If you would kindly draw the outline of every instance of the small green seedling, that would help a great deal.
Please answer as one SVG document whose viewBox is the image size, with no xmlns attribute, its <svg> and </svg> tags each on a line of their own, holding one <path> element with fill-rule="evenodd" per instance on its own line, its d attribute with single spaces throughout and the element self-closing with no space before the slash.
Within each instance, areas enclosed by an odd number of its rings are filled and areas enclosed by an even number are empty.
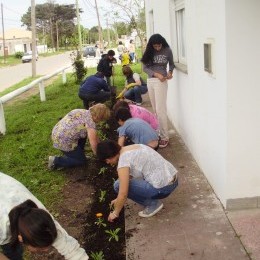
<svg viewBox="0 0 260 260">
<path fill-rule="evenodd" d="M 98 251 L 100 252 L 91 252 L 90 257 L 92 258 L 90 259 L 97 260 L 105 260 L 104 255 L 102 251 Z"/>
<path fill-rule="evenodd" d="M 101 202 L 101 203 L 105 201 L 105 197 L 107 192 L 104 190 L 100 190 L 99 202 Z"/>
<path fill-rule="evenodd" d="M 118 228 L 114 230 L 109 229 L 111 230 L 105 230 L 106 233 L 109 234 L 109 238 L 108 240 L 109 242 L 113 239 L 118 242 L 119 240 L 118 234 L 121 229 L 122 228 Z"/>
<path fill-rule="evenodd" d="M 100 168 L 100 170 L 98 174 L 98 175 L 103 174 L 107 171 L 107 167 L 104 167 Z"/>
<path fill-rule="evenodd" d="M 104 219 L 101 217 L 100 217 L 96 219 L 98 220 L 93 223 L 99 227 L 103 226 L 104 227 L 108 226 L 106 225 L 108 224 L 104 223 Z"/>
</svg>

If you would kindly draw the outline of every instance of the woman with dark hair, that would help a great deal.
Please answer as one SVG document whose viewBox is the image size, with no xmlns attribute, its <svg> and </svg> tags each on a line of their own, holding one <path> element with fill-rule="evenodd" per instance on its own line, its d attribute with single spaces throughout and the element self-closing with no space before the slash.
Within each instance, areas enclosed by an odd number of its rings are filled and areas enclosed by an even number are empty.
<svg viewBox="0 0 260 260">
<path fill-rule="evenodd" d="M 0 253 L 0 258 L 5 259 L 4 255 L 11 260 L 23 260 L 23 249 L 24 245 L 30 252 L 47 252 L 51 246 L 55 247 L 61 255 L 65 256 L 65 259 L 78 260 L 87 260 L 88 257 L 85 251 L 74 238 L 70 237 L 54 218 L 48 212 L 40 201 L 24 186 L 21 183 L 9 176 L 0 172 L 0 217 L 0 246 L 2 249 L 3 254 Z"/>
<path fill-rule="evenodd" d="M 161 139 L 159 147 L 163 148 L 167 146 L 169 142 L 168 126 L 167 119 L 167 108 L 166 104 L 167 98 L 168 80 L 172 79 L 174 64 L 172 51 L 164 37 L 159 34 L 153 34 L 150 38 L 147 44 L 146 49 L 141 60 L 144 66 L 143 67 L 144 71 L 148 74 L 147 84 L 150 100 L 154 111 L 158 117 L 159 122 L 160 134 Z M 169 65 L 169 69 L 167 73 L 167 65 Z"/>
<path fill-rule="evenodd" d="M 117 198 L 110 203 L 114 210 L 108 215 L 108 221 L 112 222 L 119 216 L 120 212 L 123 207 L 126 200 L 128 198 L 141 205 L 145 208 L 137 214 L 141 217 L 151 217 L 161 210 L 163 206 L 161 199 L 168 197 L 175 189 L 178 185 L 177 171 L 174 166 L 153 149 L 145 145 L 137 144 L 122 147 L 114 141 L 108 140 L 99 143 L 97 147 L 97 157 L 108 164 L 113 165 L 117 165 L 118 179 L 114 184 L 114 188 L 117 194 Z"/>
<path fill-rule="evenodd" d="M 113 107 L 114 114 L 116 114 L 116 111 L 120 108 L 127 108 L 130 112 L 132 117 L 135 118 L 139 118 L 147 122 L 153 129 L 157 131 L 158 129 L 158 120 L 156 116 L 144 107 L 135 105 L 127 102 L 123 100 L 118 100 L 114 106 Z"/>
<path fill-rule="evenodd" d="M 142 103 L 142 94 L 148 93 L 147 92 L 147 85 L 146 83 L 141 77 L 138 73 L 134 73 L 130 67 L 128 66 L 124 66 L 122 69 L 122 71 L 124 75 L 126 78 L 125 85 L 124 98 L 128 99 L 132 101 L 137 105 L 141 105 Z"/>
</svg>

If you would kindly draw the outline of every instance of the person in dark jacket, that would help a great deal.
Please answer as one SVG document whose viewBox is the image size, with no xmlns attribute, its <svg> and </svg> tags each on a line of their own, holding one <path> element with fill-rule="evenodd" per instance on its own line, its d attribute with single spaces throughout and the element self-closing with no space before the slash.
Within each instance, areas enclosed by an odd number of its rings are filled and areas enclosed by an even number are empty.
<svg viewBox="0 0 260 260">
<path fill-rule="evenodd" d="M 100 72 L 98 72 L 94 75 L 92 75 L 86 78 L 81 85 L 79 89 L 79 93 L 78 94 L 79 96 L 83 101 L 84 106 L 87 110 L 89 107 L 89 102 L 102 103 L 110 99 L 111 95 L 111 93 L 107 83 L 104 79 L 104 74 Z"/>
<path fill-rule="evenodd" d="M 97 71 L 103 73 L 106 79 L 107 83 L 110 88 L 111 85 L 111 79 L 110 79 L 113 74 L 113 64 L 117 62 L 115 58 L 114 59 L 115 52 L 112 50 L 110 50 L 106 53 L 108 54 L 103 54 L 100 61 L 99 62 L 97 67 Z"/>
</svg>

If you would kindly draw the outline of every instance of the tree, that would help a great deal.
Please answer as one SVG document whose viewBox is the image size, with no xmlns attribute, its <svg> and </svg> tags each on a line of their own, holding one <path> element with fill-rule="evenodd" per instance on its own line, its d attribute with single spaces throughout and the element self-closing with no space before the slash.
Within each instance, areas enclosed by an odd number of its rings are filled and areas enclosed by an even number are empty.
<svg viewBox="0 0 260 260">
<path fill-rule="evenodd" d="M 36 29 L 37 33 L 41 38 L 45 40 L 46 35 L 49 35 L 49 40 L 50 38 L 53 47 L 55 46 L 55 42 L 57 47 L 59 46 L 59 39 L 63 39 L 64 37 L 68 38 L 72 36 L 74 32 L 74 19 L 76 16 L 76 10 L 74 4 L 66 5 L 62 5 L 56 4 L 52 1 L 42 4 L 37 4 L 35 8 L 36 12 Z M 31 27 L 31 7 L 29 7 L 26 13 L 21 18 L 22 25 L 25 25 L 30 31 Z"/>
<path fill-rule="evenodd" d="M 145 16 L 144 1 L 145 0 L 127 0 L 129 1 L 121 0 L 109 0 L 113 7 L 112 9 L 113 11 L 114 17 L 116 17 L 118 21 L 119 20 L 124 21 L 124 23 L 127 23 L 128 27 L 128 31 L 133 31 L 131 30 L 135 29 L 140 40 L 141 45 L 143 45 L 143 40 L 145 36 L 146 32 Z"/>
</svg>

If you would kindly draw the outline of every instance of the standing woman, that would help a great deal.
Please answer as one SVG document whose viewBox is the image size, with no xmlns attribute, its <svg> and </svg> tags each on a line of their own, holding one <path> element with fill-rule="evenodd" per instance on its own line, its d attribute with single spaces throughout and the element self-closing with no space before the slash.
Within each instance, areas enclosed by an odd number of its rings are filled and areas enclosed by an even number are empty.
<svg viewBox="0 0 260 260">
<path fill-rule="evenodd" d="M 174 64 L 172 51 L 164 37 L 159 34 L 153 34 L 150 38 L 147 44 L 146 49 L 141 60 L 143 64 L 143 70 L 147 73 L 148 77 L 147 82 L 148 91 L 150 99 L 153 109 L 157 116 L 159 121 L 160 135 L 161 138 L 159 146 L 161 149 L 167 146 L 169 142 L 168 126 L 167 117 L 167 108 L 166 104 L 168 84 L 167 80 L 172 79 L 173 70 L 175 66 Z M 167 65 L 169 65 L 169 69 L 167 72 Z"/>
</svg>

